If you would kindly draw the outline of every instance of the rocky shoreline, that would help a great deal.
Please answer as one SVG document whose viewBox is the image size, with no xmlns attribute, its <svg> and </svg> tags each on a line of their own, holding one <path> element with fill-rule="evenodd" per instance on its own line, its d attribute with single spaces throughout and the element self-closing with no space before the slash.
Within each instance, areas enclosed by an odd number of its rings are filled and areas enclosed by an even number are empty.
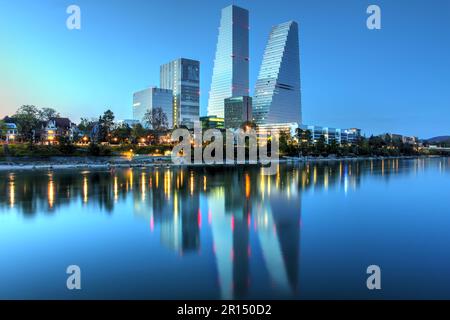
<svg viewBox="0 0 450 320">
<path fill-rule="evenodd" d="M 187 164 L 179 165 L 173 164 L 170 157 L 137 156 L 132 158 L 116 157 L 91 157 L 87 158 L 53 157 L 44 159 L 34 158 L 15 158 L 0 160 L 0 171 L 44 170 L 67 170 L 98 169 L 148 167 L 164 167 L 168 168 L 175 167 L 230 167 L 234 164 L 217 164 L 213 165 L 203 164 Z M 385 160 L 400 159 L 407 159 L 428 158 L 431 156 L 400 156 L 398 157 L 341 157 L 343 158 L 331 157 L 326 158 L 318 157 L 284 157 L 276 161 L 279 163 L 313 163 L 324 162 L 355 161 Z M 233 165 L 261 165 L 259 164 L 237 163 Z"/>
</svg>

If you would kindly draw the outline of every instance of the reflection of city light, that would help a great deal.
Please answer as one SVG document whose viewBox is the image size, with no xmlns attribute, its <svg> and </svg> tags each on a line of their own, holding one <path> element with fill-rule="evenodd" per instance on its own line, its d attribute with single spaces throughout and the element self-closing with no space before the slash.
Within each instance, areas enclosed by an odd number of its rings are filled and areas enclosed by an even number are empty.
<svg viewBox="0 0 450 320">
<path fill-rule="evenodd" d="M 88 202 L 88 180 L 86 176 L 84 176 L 83 181 L 83 202 L 86 203 Z"/>
<path fill-rule="evenodd" d="M 325 170 L 324 175 L 324 189 L 327 190 L 328 190 L 329 178 L 329 174 L 328 170 Z"/>
<path fill-rule="evenodd" d="M 210 209 L 208 212 L 208 222 L 211 226 L 212 220 L 212 213 Z"/>
<path fill-rule="evenodd" d="M 141 193 L 142 201 L 145 201 L 146 197 L 146 173 L 144 172 L 142 172 L 141 177 Z"/>
<path fill-rule="evenodd" d="M 192 196 L 194 192 L 194 176 L 193 172 L 191 172 L 190 179 L 190 195 Z"/>
<path fill-rule="evenodd" d="M 159 188 L 159 171 L 156 171 L 155 174 L 155 184 L 156 188 Z"/>
<path fill-rule="evenodd" d="M 164 174 L 164 194 L 165 194 L 167 199 L 170 199 L 171 187 L 171 174 L 170 170 L 166 170 Z"/>
<path fill-rule="evenodd" d="M 197 217 L 198 227 L 201 228 L 202 224 L 202 220 L 201 211 L 202 210 L 198 209 L 198 213 Z"/>
<path fill-rule="evenodd" d="M 280 165 L 277 165 L 276 181 L 276 190 L 278 190 L 280 185 Z"/>
<path fill-rule="evenodd" d="M 174 192 L 174 223 L 177 224 L 178 222 L 178 213 L 179 215 L 178 208 L 178 192 Z"/>
<path fill-rule="evenodd" d="M 152 233 L 154 230 L 154 217 L 152 212 L 150 219 L 150 229 Z"/>
<path fill-rule="evenodd" d="M 314 187 L 317 183 L 317 166 L 314 166 L 313 173 L 313 181 Z"/>
<path fill-rule="evenodd" d="M 231 217 L 231 230 L 234 231 L 235 225 L 235 219 L 233 214 Z"/>
<path fill-rule="evenodd" d="M 13 208 L 15 204 L 15 187 L 14 174 L 10 174 L 9 179 L 10 179 L 9 186 L 9 197 L 10 207 Z"/>
<path fill-rule="evenodd" d="M 116 175 L 114 178 L 114 201 L 117 202 L 118 200 L 118 178 Z"/>
<path fill-rule="evenodd" d="M 48 202 L 50 207 L 53 207 L 54 203 L 54 194 L 55 190 L 54 189 L 54 183 L 52 179 L 52 176 L 50 176 L 50 179 L 48 183 Z"/>
<path fill-rule="evenodd" d="M 207 178 L 205 174 L 203 181 L 204 192 L 208 191 L 207 190 Z"/>
<path fill-rule="evenodd" d="M 262 199 L 263 200 L 264 200 L 265 188 L 265 177 L 263 169 L 261 167 L 260 183 L 259 187 Z"/>
<path fill-rule="evenodd" d="M 302 188 L 303 190 L 306 186 L 307 182 L 307 175 L 305 171 L 302 171 Z"/>
<path fill-rule="evenodd" d="M 245 186 L 246 198 L 248 199 L 250 198 L 251 188 L 250 182 L 250 178 L 248 173 L 246 173 L 245 178 Z"/>
<path fill-rule="evenodd" d="M 129 178 L 130 190 L 133 190 L 134 178 L 133 169 L 129 169 Z"/>
</svg>

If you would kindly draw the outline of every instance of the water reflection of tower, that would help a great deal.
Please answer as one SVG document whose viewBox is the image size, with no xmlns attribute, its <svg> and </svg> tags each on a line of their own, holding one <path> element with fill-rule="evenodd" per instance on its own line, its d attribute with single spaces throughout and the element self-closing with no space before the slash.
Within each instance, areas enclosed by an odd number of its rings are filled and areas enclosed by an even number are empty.
<svg viewBox="0 0 450 320">
<path fill-rule="evenodd" d="M 210 211 L 214 250 L 216 258 L 222 299 L 240 299 L 246 297 L 249 289 L 249 257 L 250 253 L 249 240 L 249 223 L 251 207 L 250 196 L 251 185 L 250 174 L 246 172 L 237 172 L 235 171 L 230 174 L 226 171 L 209 177 L 210 185 L 216 185 L 210 191 L 207 198 L 208 206 Z"/>
<path fill-rule="evenodd" d="M 275 184 L 275 190 L 265 189 L 255 204 L 254 216 L 258 237 L 262 250 L 265 264 L 273 284 L 282 294 L 290 296 L 295 294 L 298 290 L 300 243 L 301 195 L 296 186 L 299 184 L 299 174 L 294 170 L 293 172 L 285 168 L 278 171 L 275 177 L 260 175 L 260 184 L 268 185 Z"/>
<path fill-rule="evenodd" d="M 168 247 L 182 254 L 191 251 L 197 251 L 200 247 L 200 238 L 201 216 L 199 209 L 199 192 L 190 193 L 192 188 L 199 189 L 199 178 L 194 177 L 188 181 L 180 183 L 179 175 L 186 175 L 186 172 L 174 171 L 166 171 L 164 179 L 164 192 L 158 192 L 158 188 L 154 189 L 153 198 L 154 209 L 155 215 L 161 224 L 161 242 Z M 178 185 L 175 183 L 178 179 Z"/>
</svg>

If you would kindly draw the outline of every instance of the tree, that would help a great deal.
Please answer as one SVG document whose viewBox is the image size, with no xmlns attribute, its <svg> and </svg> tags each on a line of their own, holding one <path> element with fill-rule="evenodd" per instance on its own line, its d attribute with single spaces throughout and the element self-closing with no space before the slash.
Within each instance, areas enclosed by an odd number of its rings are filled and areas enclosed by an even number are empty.
<svg viewBox="0 0 450 320">
<path fill-rule="evenodd" d="M 302 154 L 308 154 L 310 151 L 312 143 L 312 134 L 310 130 L 304 130 L 300 128 L 296 128 L 296 138 L 298 139 L 300 147 L 300 150 Z"/>
<path fill-rule="evenodd" d="M 4 120 L 0 120 L 0 138 L 4 137 L 5 136 L 6 136 L 7 129 L 8 129 Z"/>
<path fill-rule="evenodd" d="M 112 111 L 108 109 L 108 110 L 104 112 L 103 116 L 99 116 L 99 139 L 102 141 L 107 141 L 108 138 L 110 134 L 114 127 L 114 121 L 115 117 L 113 112 Z"/>
<path fill-rule="evenodd" d="M 36 107 L 32 105 L 23 105 L 18 109 L 16 113 L 13 117 L 15 120 L 18 127 L 19 131 L 22 135 L 23 139 L 32 143 L 34 142 L 34 133 L 38 126 L 40 117 L 40 110 Z"/>
<path fill-rule="evenodd" d="M 142 137 L 146 135 L 146 131 L 140 123 L 133 125 L 133 127 L 131 129 L 131 134 L 132 142 L 135 143 Z"/>
<path fill-rule="evenodd" d="M 290 137 L 289 136 L 285 131 L 281 131 L 279 137 L 279 148 L 281 153 L 289 153 L 289 141 Z"/>
<path fill-rule="evenodd" d="M 60 115 L 55 109 L 51 108 L 43 108 L 38 112 L 39 116 L 39 120 L 44 121 L 48 121 L 52 118 L 56 118 L 60 117 Z"/>
<path fill-rule="evenodd" d="M 326 150 L 326 140 L 324 135 L 322 134 L 318 140 L 317 139 L 316 145 L 316 149 L 317 153 L 321 154 L 325 152 Z"/>
<path fill-rule="evenodd" d="M 113 139 L 117 139 L 117 141 L 123 142 L 128 138 L 131 136 L 132 129 L 127 124 L 123 124 L 118 126 L 112 131 L 112 133 Z"/>
<path fill-rule="evenodd" d="M 164 131 L 168 129 L 168 120 L 167 115 L 166 115 L 161 107 L 156 107 L 158 108 L 153 108 L 151 111 L 149 110 L 145 113 L 143 121 L 146 126 L 158 132 Z"/>
<path fill-rule="evenodd" d="M 335 154 L 335 155 L 337 154 L 339 149 L 339 145 L 338 145 L 336 140 L 334 139 L 332 139 L 330 144 L 329 145 L 329 153 L 331 154 Z"/>
<path fill-rule="evenodd" d="M 79 124 L 78 125 L 78 130 L 84 135 L 90 135 L 92 130 L 93 129 L 95 125 L 95 121 L 92 121 L 85 118 L 81 118 L 81 120 Z"/>
</svg>

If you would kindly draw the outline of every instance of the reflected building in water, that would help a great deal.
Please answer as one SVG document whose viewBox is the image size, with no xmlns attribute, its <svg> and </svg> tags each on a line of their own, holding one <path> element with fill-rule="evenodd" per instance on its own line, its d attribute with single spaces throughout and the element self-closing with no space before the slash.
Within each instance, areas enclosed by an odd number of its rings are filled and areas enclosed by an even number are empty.
<svg viewBox="0 0 450 320">
<path fill-rule="evenodd" d="M 313 192 L 327 192 L 330 188 L 346 194 L 356 191 L 367 175 L 380 179 L 387 180 L 396 175 L 420 173 L 426 165 L 433 165 L 442 174 L 449 173 L 449 159 L 444 158 L 433 162 L 427 159 L 406 160 L 392 159 L 387 160 L 332 162 L 278 165 L 275 176 L 264 176 L 260 168 L 253 166 L 238 166 L 231 168 L 181 168 L 163 169 L 151 168 L 76 172 L 64 171 L 0 173 L 0 213 L 17 214 L 33 217 L 37 212 L 50 215 L 63 214 L 66 206 L 72 205 L 81 216 L 88 207 L 96 214 L 117 214 L 117 208 L 130 210 L 136 219 L 148 223 L 149 231 L 164 249 L 180 255 L 195 253 L 214 260 L 214 271 L 217 275 L 221 299 L 238 299 L 250 297 L 257 288 L 271 286 L 282 297 L 288 298 L 299 295 L 300 243 L 302 205 L 302 195 Z"/>
</svg>

